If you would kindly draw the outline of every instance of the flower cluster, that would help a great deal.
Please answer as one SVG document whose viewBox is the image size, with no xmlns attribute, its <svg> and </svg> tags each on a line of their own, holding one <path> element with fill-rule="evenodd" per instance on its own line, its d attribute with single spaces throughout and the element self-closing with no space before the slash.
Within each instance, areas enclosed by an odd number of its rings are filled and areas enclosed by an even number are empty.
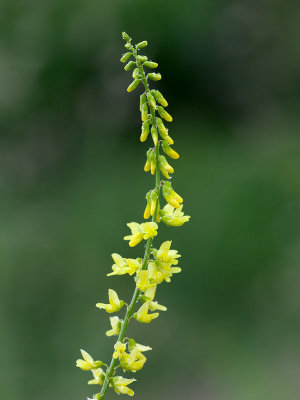
<svg viewBox="0 0 300 400">
<path fill-rule="evenodd" d="M 145 352 L 151 350 L 151 347 L 139 344 L 126 336 L 128 325 L 131 319 L 147 324 L 159 317 L 160 312 L 168 309 L 156 300 L 157 287 L 164 282 L 170 282 L 173 275 L 182 271 L 178 264 L 179 253 L 171 247 L 172 241 L 165 241 L 157 249 L 152 246 L 153 240 L 157 236 L 160 221 L 169 226 L 181 226 L 191 218 L 183 214 L 183 198 L 173 188 L 170 181 L 174 169 L 168 162 L 166 156 L 178 160 L 179 155 L 171 146 L 175 141 L 170 137 L 164 121 L 171 122 L 173 117 L 165 110 L 169 103 L 158 90 L 149 90 L 149 80 L 156 81 L 161 80 L 161 74 L 152 72 L 145 73 L 145 68 L 154 69 L 158 67 L 157 63 L 150 60 L 144 55 L 139 54 L 140 50 L 147 46 L 146 40 L 134 46 L 130 37 L 123 31 L 123 38 L 126 42 L 125 47 L 128 51 L 121 57 L 121 62 L 126 63 L 124 69 L 128 71 L 132 70 L 133 80 L 127 88 L 128 93 L 134 90 L 141 84 L 145 90 L 140 96 L 140 107 L 142 126 L 140 138 L 141 142 L 145 142 L 150 135 L 154 145 L 147 150 L 145 170 L 155 176 L 155 187 L 149 190 L 146 195 L 146 207 L 143 215 L 145 220 L 151 218 L 151 222 L 131 222 L 127 224 L 132 234 L 123 237 L 129 241 L 129 246 L 134 247 L 144 240 L 146 241 L 144 257 L 135 259 L 122 257 L 119 253 L 112 253 L 113 264 L 112 271 L 107 276 L 122 275 L 127 274 L 134 277 L 135 285 L 134 293 L 129 305 L 120 299 L 116 291 L 112 289 L 108 289 L 108 303 L 97 303 L 96 307 L 104 310 L 109 314 L 118 312 L 126 305 L 126 312 L 123 320 L 116 315 L 110 317 L 111 328 L 105 332 L 107 336 L 117 336 L 111 362 L 107 365 L 101 361 L 96 361 L 85 351 L 81 349 L 82 359 L 77 360 L 76 365 L 83 370 L 92 372 L 92 378 L 87 384 L 100 385 L 101 389 L 99 393 L 94 394 L 93 399 L 104 400 L 109 386 L 118 394 L 126 394 L 133 397 L 134 391 L 128 386 L 136 380 L 122 377 L 116 374 L 118 367 L 125 373 L 129 372 L 134 373 L 142 369 L 146 361 Z M 160 200 L 161 193 L 166 203 L 161 209 Z M 161 148 L 165 155 L 160 154 Z M 161 181 L 161 174 L 165 179 Z"/>
</svg>

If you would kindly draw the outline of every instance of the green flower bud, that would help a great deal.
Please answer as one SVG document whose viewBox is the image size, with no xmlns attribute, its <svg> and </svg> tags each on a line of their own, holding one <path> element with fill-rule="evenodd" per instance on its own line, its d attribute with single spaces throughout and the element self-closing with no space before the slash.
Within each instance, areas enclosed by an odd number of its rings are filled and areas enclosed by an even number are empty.
<svg viewBox="0 0 300 400">
<path fill-rule="evenodd" d="M 164 125 L 162 119 L 158 118 L 156 118 L 156 123 L 158 127 L 159 131 L 160 134 L 163 139 L 166 140 L 166 138 L 168 135 L 168 131 Z"/>
<path fill-rule="evenodd" d="M 157 106 L 154 98 L 152 94 L 151 93 L 147 93 L 147 97 L 149 105 L 156 110 L 157 108 Z"/>
<path fill-rule="evenodd" d="M 136 45 L 136 49 L 139 50 L 147 46 L 148 42 L 147 41 L 143 41 L 141 42 Z"/>
<path fill-rule="evenodd" d="M 148 112 L 148 107 L 146 103 L 144 103 L 141 107 L 141 117 L 142 121 L 146 121 L 147 120 Z"/>
<path fill-rule="evenodd" d="M 139 75 L 139 68 L 135 68 L 132 74 L 133 79 L 136 79 Z"/>
<path fill-rule="evenodd" d="M 158 135 L 157 130 L 155 126 L 152 126 L 151 129 L 151 135 L 155 146 L 157 146 L 158 140 Z"/>
<path fill-rule="evenodd" d="M 162 143 L 162 147 L 164 152 L 170 157 L 174 159 L 178 159 L 179 158 L 179 154 L 169 146 L 169 144 L 165 139 Z"/>
<path fill-rule="evenodd" d="M 159 104 L 160 103 L 163 107 L 167 107 L 168 105 L 167 101 L 166 100 L 161 93 L 157 90 L 152 90 L 151 92 Z"/>
<path fill-rule="evenodd" d="M 147 75 L 147 79 L 148 78 L 154 81 L 157 81 L 161 79 L 161 74 L 159 73 L 150 73 Z"/>
<path fill-rule="evenodd" d="M 129 41 L 131 41 L 131 39 L 129 35 L 125 32 L 122 32 L 122 38 L 128 42 Z"/>
<path fill-rule="evenodd" d="M 136 64 L 134 61 L 130 61 L 125 65 L 124 70 L 128 71 L 132 69 Z"/>
<path fill-rule="evenodd" d="M 125 44 L 124 47 L 128 49 L 132 48 L 131 47 L 131 43 L 129 42 Z"/>
<path fill-rule="evenodd" d="M 156 156 L 154 151 L 152 150 L 154 149 L 149 149 L 147 152 L 147 159 L 144 167 L 144 171 L 146 172 L 151 171 L 151 174 L 154 175 L 156 168 Z"/>
<path fill-rule="evenodd" d="M 125 62 L 129 59 L 132 54 L 131 52 L 128 52 L 126 53 L 122 56 L 120 60 L 121 62 Z"/>
<path fill-rule="evenodd" d="M 169 173 L 173 174 L 174 170 L 167 161 L 165 157 L 161 155 L 159 157 L 158 163 L 159 163 L 158 167 L 159 167 L 163 175 L 168 179 L 170 179 Z"/>
<path fill-rule="evenodd" d="M 170 122 L 173 120 L 172 116 L 167 112 L 166 112 L 162 106 L 158 106 L 158 112 L 161 117 L 167 121 Z"/>
<path fill-rule="evenodd" d="M 150 61 L 146 61 L 143 63 L 143 67 L 144 65 L 145 67 L 153 69 L 158 67 L 158 64 L 155 62 Z"/>
<path fill-rule="evenodd" d="M 142 142 L 146 141 L 147 138 L 149 134 L 150 128 L 151 123 L 149 119 L 147 119 L 147 120 L 143 122 L 142 127 L 142 132 L 140 137 L 140 141 Z"/>
<path fill-rule="evenodd" d="M 146 103 L 147 99 L 146 95 L 144 92 L 140 97 L 140 112 L 142 109 L 142 105 Z"/>
<path fill-rule="evenodd" d="M 141 81 L 141 79 L 136 79 L 128 86 L 127 91 L 130 92 L 136 89 L 139 84 Z"/>
<path fill-rule="evenodd" d="M 136 58 L 138 61 L 143 62 L 147 61 L 148 60 L 147 56 L 144 56 L 138 55 Z"/>
</svg>

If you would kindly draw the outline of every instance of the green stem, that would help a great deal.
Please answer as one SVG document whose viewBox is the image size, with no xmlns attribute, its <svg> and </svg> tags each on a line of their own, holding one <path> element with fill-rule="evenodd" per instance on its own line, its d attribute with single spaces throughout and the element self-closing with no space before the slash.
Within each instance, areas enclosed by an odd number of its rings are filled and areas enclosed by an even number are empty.
<svg viewBox="0 0 300 400">
<path fill-rule="evenodd" d="M 136 287 L 133 294 L 131 301 L 129 305 L 118 337 L 117 342 L 123 342 L 125 337 L 129 322 L 134 312 L 135 307 L 138 301 L 141 291 Z M 103 400 L 104 399 L 108 389 L 110 381 L 114 374 L 116 369 L 117 359 L 112 358 L 111 362 L 106 372 L 105 378 L 100 394 L 100 399 Z M 159 150 L 160 143 L 159 141 L 155 148 L 156 162 L 157 168 L 156 166 L 155 180 L 156 190 L 158 194 L 158 199 L 155 211 L 152 217 L 152 222 L 155 222 L 157 217 L 160 191 L 160 169 L 158 168 Z M 141 268 L 143 270 L 147 269 L 153 238 L 149 238 L 146 243 L 146 247 Z M 139 69 L 145 89 L 146 94 L 150 93 L 149 85 L 142 66 L 140 62 L 136 60 L 136 64 Z M 152 123 L 157 129 L 155 113 L 155 109 L 153 109 L 148 103 L 152 118 Z M 136 49 L 132 47 L 131 49 L 135 58 L 136 59 L 137 53 Z"/>
</svg>

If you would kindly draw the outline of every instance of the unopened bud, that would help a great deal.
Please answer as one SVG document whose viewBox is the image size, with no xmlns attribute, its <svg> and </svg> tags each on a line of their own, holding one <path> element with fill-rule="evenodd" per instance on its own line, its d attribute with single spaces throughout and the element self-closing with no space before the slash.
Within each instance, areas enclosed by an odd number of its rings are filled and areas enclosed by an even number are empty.
<svg viewBox="0 0 300 400">
<path fill-rule="evenodd" d="M 147 138 L 149 134 L 150 128 L 150 120 L 147 119 L 147 120 L 143 122 L 142 127 L 142 132 L 140 137 L 140 141 L 142 142 L 146 141 Z"/>
<path fill-rule="evenodd" d="M 122 32 L 122 38 L 127 41 L 127 42 L 131 40 L 130 36 L 125 32 Z"/>
<path fill-rule="evenodd" d="M 155 146 L 157 146 L 158 140 L 158 135 L 157 130 L 155 126 L 152 126 L 151 129 L 151 135 Z"/>
<path fill-rule="evenodd" d="M 179 154 L 174 150 L 171 148 L 170 148 L 169 144 L 165 139 L 162 143 L 162 147 L 164 152 L 170 157 L 174 159 L 178 159 L 179 158 Z"/>
<path fill-rule="evenodd" d="M 140 112 L 142 109 L 142 105 L 146 103 L 147 99 L 146 95 L 144 92 L 140 97 Z"/>
<path fill-rule="evenodd" d="M 135 68 L 132 74 L 133 79 L 136 79 L 139 75 L 139 68 Z"/>
<path fill-rule="evenodd" d="M 170 122 L 173 120 L 172 116 L 167 112 L 166 112 L 162 106 L 158 106 L 158 112 L 161 117 L 167 121 Z"/>
<path fill-rule="evenodd" d="M 151 93 L 147 93 L 147 97 L 149 105 L 156 110 L 157 108 L 155 100 L 152 94 Z"/>
<path fill-rule="evenodd" d="M 160 103 L 163 107 L 167 107 L 168 105 L 168 103 L 161 93 L 157 90 L 152 90 L 151 92 L 159 104 Z"/>
<path fill-rule="evenodd" d="M 150 61 L 145 61 L 143 64 L 143 66 L 149 68 L 153 69 L 158 67 L 158 63 Z"/>
<path fill-rule="evenodd" d="M 142 79 L 136 79 L 128 86 L 127 91 L 130 92 L 136 89 L 139 84 L 141 80 Z"/>
<path fill-rule="evenodd" d="M 147 79 L 148 78 L 154 81 L 157 81 L 161 79 L 161 74 L 159 73 L 150 73 L 147 75 Z"/>
<path fill-rule="evenodd" d="M 131 52 L 128 52 L 126 53 L 122 56 L 120 60 L 121 62 L 125 62 L 129 59 L 132 54 Z"/>
<path fill-rule="evenodd" d="M 134 61 L 130 61 L 125 65 L 124 70 L 128 71 L 132 69 L 136 64 Z"/>
<path fill-rule="evenodd" d="M 136 49 L 139 50 L 147 46 L 148 42 L 147 44 L 147 41 L 143 41 L 141 42 L 136 45 Z"/>
<path fill-rule="evenodd" d="M 144 103 L 141 107 L 141 117 L 142 121 L 146 121 L 147 120 L 148 112 L 148 107 L 146 103 Z"/>
<path fill-rule="evenodd" d="M 143 56 L 139 55 L 135 58 L 140 62 L 144 62 L 147 61 L 148 57 L 147 59 L 147 56 Z"/>
</svg>

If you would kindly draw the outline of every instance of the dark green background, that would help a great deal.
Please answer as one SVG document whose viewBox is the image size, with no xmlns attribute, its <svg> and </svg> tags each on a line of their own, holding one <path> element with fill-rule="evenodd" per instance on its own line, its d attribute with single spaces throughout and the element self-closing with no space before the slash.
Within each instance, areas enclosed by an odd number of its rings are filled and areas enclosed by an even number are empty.
<svg viewBox="0 0 300 400">
<path fill-rule="evenodd" d="M 128 258 L 142 255 L 143 245 L 130 249 L 121 237 L 128 233 L 126 222 L 140 221 L 145 205 L 144 195 L 153 185 L 153 178 L 142 171 L 149 142 L 140 144 L 139 91 L 126 94 L 131 74 L 124 71 L 119 59 L 124 50 L 121 33 L 124 29 L 138 41 L 146 40 L 150 43 L 145 52 L 158 63 L 163 80 L 153 85 L 163 92 L 169 103 L 169 112 L 175 117 L 169 131 L 182 158 L 171 163 L 175 168 L 174 187 L 185 199 L 185 212 L 193 217 L 189 223 L 178 229 L 162 226 L 160 240 L 173 239 L 173 245 L 181 254 L 182 273 L 159 288 L 158 299 L 170 309 L 149 325 L 131 324 L 129 334 L 139 342 L 154 347 L 142 372 L 136 373 L 136 398 L 146 400 L 296 400 L 299 392 L 299 348 L 300 168 L 299 108 L 300 102 L 299 2 L 278 0 L 207 1 L 51 0 L 3 0 L 0 4 L 0 168 L 1 202 L 0 339 L 1 347 L 0 400 L 79 400 L 91 395 L 97 388 L 85 386 L 90 375 L 74 367 L 81 347 L 97 358 L 109 361 L 114 341 L 103 334 L 109 325 L 107 315 L 94 307 L 96 302 L 105 301 L 108 287 L 116 288 L 123 299 L 130 299 L 134 283 L 127 277 L 106 277 L 112 265 L 110 254 L 115 251 Z M 112 391 L 106 398 L 115 399 Z"/>
</svg>

